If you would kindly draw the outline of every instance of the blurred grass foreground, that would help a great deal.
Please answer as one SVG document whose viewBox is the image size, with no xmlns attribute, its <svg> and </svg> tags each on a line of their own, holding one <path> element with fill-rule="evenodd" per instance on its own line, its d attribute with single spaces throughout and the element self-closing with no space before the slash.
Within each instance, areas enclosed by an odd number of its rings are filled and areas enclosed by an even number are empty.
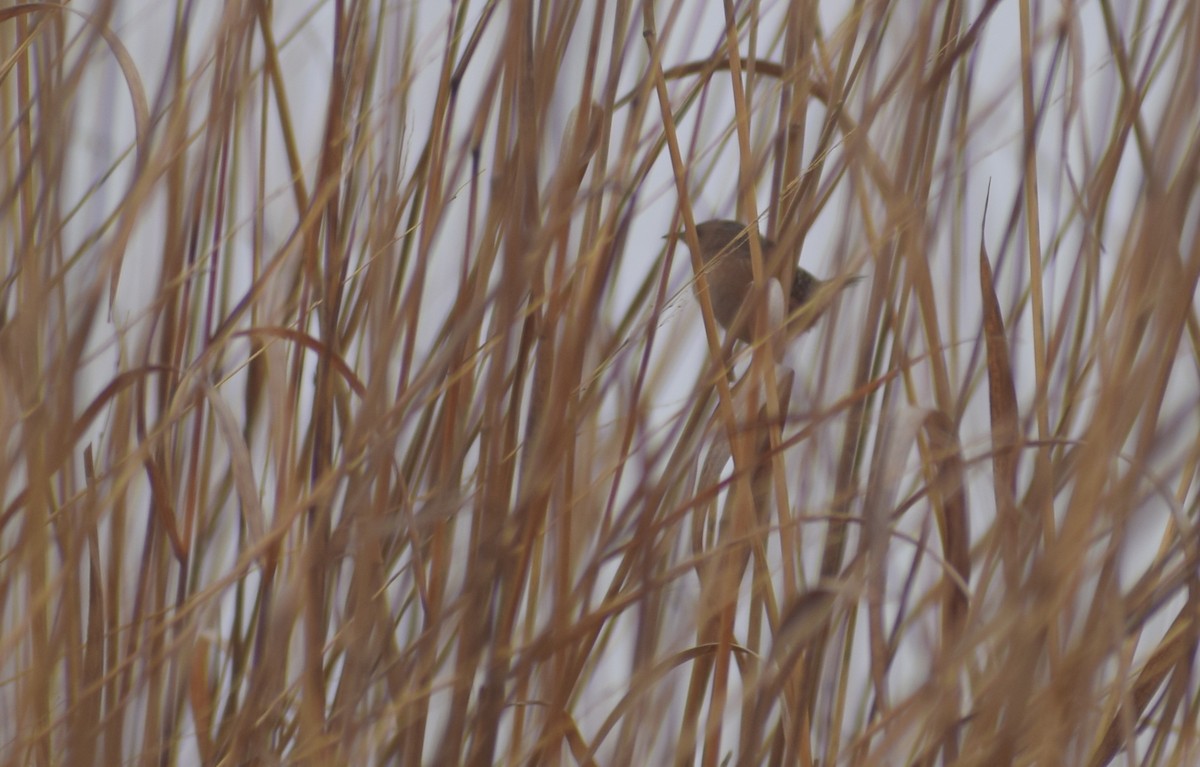
<svg viewBox="0 0 1200 767">
<path fill-rule="evenodd" d="M 845 0 L 491 0 L 163 2 L 2 2 L 0 10 L 0 765 L 1200 765 L 1200 538 L 1200 322 L 1193 302 L 1200 272 L 1200 3 L 1159 0 Z M 752 222 L 820 277 L 861 274 L 806 336 L 747 345 L 723 338 L 686 248 L 662 236 L 712 217 Z"/>
</svg>

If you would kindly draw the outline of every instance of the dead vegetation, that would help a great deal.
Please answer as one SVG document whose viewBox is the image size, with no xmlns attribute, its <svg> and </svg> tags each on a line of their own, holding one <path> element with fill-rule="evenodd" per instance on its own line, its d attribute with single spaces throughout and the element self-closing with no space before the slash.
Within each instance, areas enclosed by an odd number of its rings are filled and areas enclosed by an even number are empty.
<svg viewBox="0 0 1200 767">
<path fill-rule="evenodd" d="M 1196 655 L 1200 616 L 1196 522 L 1200 329 L 1193 303 L 1200 266 L 1200 4 L 1181 2 L 833 3 L 498 1 L 142 4 L 103 1 L 0 7 L 0 433 L 0 764 L 220 764 L 1187 765 L 1199 762 Z M 821 275 L 864 274 L 810 334 L 787 346 L 725 344 L 707 301 L 690 298 L 693 263 L 660 235 L 712 216 L 752 221 Z"/>
</svg>

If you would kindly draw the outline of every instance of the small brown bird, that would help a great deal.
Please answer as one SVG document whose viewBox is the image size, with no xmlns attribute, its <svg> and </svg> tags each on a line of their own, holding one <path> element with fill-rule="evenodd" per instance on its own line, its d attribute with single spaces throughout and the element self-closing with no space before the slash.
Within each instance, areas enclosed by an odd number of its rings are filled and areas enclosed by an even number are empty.
<svg viewBox="0 0 1200 767">
<path fill-rule="evenodd" d="M 751 256 L 747 227 L 739 222 L 730 220 L 711 220 L 696 225 L 701 257 L 706 267 L 705 274 L 715 318 L 724 328 L 746 343 L 753 343 L 754 313 L 745 298 L 754 294 Z M 826 283 L 797 265 L 788 298 L 788 335 L 796 335 L 810 329 L 820 312 L 801 311 Z M 766 268 L 772 268 L 775 243 L 760 236 Z M 675 236 L 684 237 L 682 230 Z"/>
</svg>

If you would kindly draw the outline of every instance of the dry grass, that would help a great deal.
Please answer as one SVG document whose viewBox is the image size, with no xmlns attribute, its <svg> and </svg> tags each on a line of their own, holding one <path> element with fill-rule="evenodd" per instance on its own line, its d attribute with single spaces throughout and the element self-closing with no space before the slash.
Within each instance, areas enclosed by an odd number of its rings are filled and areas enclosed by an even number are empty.
<svg viewBox="0 0 1200 767">
<path fill-rule="evenodd" d="M 632 2 L 625 0 L 160 4 L 98 1 L 0 7 L 0 433 L 0 764 L 772 764 L 1199 764 L 1197 495 L 1200 329 L 1193 303 L 1200 266 L 1200 4 L 1187 2 L 849 2 Z M 660 235 L 711 216 L 755 220 L 820 275 L 864 273 L 812 332 L 788 347 L 731 348 L 688 287 L 695 264 Z"/>
</svg>

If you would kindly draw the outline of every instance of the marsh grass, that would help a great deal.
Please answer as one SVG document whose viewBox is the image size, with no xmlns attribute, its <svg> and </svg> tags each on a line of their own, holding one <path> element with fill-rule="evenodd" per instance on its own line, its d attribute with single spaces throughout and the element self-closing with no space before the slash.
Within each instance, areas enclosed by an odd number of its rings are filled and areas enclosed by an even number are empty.
<svg viewBox="0 0 1200 767">
<path fill-rule="evenodd" d="M 484 2 L 180 3 L 169 12 L 104 0 L 1 8 L 0 273 L 0 762 L 6 765 L 226 764 L 1198 764 L 1196 658 L 1200 626 L 1195 477 L 1200 459 L 1197 171 L 1200 167 L 1200 5 L 1164 2 L 823 3 Z M 747 348 L 725 344 L 684 249 L 659 238 L 710 216 L 752 221 L 823 276 L 863 273 L 805 338 Z"/>
</svg>

